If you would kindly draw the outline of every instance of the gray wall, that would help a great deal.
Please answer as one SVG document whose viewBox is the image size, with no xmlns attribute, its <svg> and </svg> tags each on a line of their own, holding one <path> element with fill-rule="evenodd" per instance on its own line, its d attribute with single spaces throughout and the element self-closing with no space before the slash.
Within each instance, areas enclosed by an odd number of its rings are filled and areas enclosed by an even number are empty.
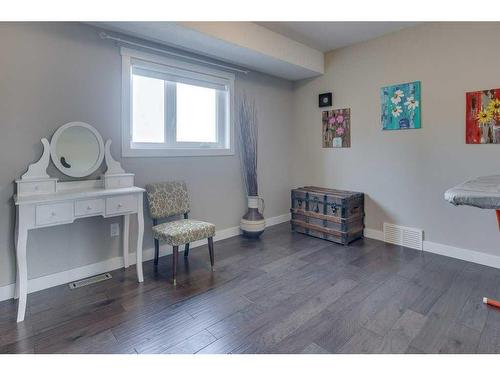
<svg viewBox="0 0 500 375">
<path fill-rule="evenodd" d="M 237 91 L 244 90 L 257 101 L 260 124 L 260 176 L 261 192 L 266 201 L 266 217 L 286 214 L 289 207 L 289 189 L 294 185 L 315 184 L 367 192 L 367 227 L 380 230 L 384 221 L 425 229 L 426 240 L 498 255 L 500 239 L 493 211 L 451 206 L 443 200 L 443 191 L 470 177 L 498 173 L 500 145 L 466 145 L 464 141 L 465 91 L 500 87 L 500 77 L 497 73 L 500 50 L 495 47 L 500 30 L 499 23 L 451 23 L 422 25 L 327 54 L 325 76 L 295 84 L 255 73 L 237 77 Z M 117 47 L 98 38 L 97 29 L 81 24 L 0 24 L 0 111 L 0 287 L 14 282 L 13 218 L 13 183 L 41 153 L 40 137 L 49 137 L 63 123 L 78 120 L 93 124 L 105 138 L 113 138 L 112 153 L 120 156 L 120 55 Z M 245 207 L 245 196 L 241 181 L 239 159 L 237 155 L 226 157 L 194 158 L 128 158 L 121 161 L 125 169 L 136 174 L 136 185 L 143 186 L 149 182 L 181 178 L 187 180 L 192 195 L 193 217 L 214 221 L 219 230 L 237 225 Z M 120 239 L 109 237 L 109 224 L 117 219 L 92 218 L 80 220 L 71 225 L 34 231 L 28 243 L 30 279 L 108 259 L 120 255 Z M 379 90 L 382 86 L 414 80 L 422 81 L 422 130 L 381 132 L 379 120 Z M 352 147 L 348 149 L 321 149 L 321 111 L 317 106 L 317 93 L 334 91 L 334 108 L 350 107 L 352 111 Z M 152 247 L 148 217 L 144 248 Z"/>
<path fill-rule="evenodd" d="M 454 207 L 443 200 L 445 190 L 465 180 L 481 175 L 500 174 L 500 145 L 465 145 L 465 92 L 500 87 L 498 68 L 500 53 L 497 43 L 500 27 L 499 23 L 441 23 L 425 24 L 327 54 L 325 75 L 316 79 L 300 82 L 295 85 L 294 107 L 296 124 L 294 144 L 296 151 L 294 181 L 295 185 L 312 184 L 363 191 L 368 195 L 366 211 L 367 228 L 382 230 L 383 221 L 425 229 L 425 240 L 500 255 L 500 235 L 496 223 L 494 211 L 465 207 Z M 379 89 L 384 86 L 415 80 L 422 81 L 422 129 L 417 130 L 381 132 Z M 334 108 L 350 107 L 352 116 L 351 149 L 321 149 L 321 111 L 317 106 L 317 93 L 333 91 Z"/>
<path fill-rule="evenodd" d="M 121 82 L 121 60 L 118 47 L 98 38 L 97 29 L 86 25 L 70 23 L 9 23 L 0 23 L 0 111 L 0 203 L 0 286 L 11 284 L 15 280 L 13 234 L 14 212 L 12 198 L 14 191 L 13 181 L 25 172 L 28 165 L 39 158 L 42 150 L 40 138 L 50 137 L 59 126 L 70 121 L 85 121 L 96 127 L 105 139 L 113 138 L 112 154 L 116 157 L 120 156 L 121 130 L 120 118 Z M 192 205 L 192 217 L 212 221 L 221 229 L 236 226 L 245 209 L 245 195 L 241 179 L 239 159 L 237 155 L 224 157 L 168 158 L 127 158 L 120 161 L 125 170 L 136 174 L 136 184 L 141 187 L 150 182 L 177 179 L 186 179 L 190 190 Z M 254 73 L 236 77 L 236 92 L 244 91 L 256 100 L 260 124 L 259 156 L 260 192 L 266 202 L 266 218 L 287 213 L 289 206 L 289 190 L 291 186 L 290 166 L 292 135 L 292 88 L 289 82 Z M 120 237 L 110 238 L 110 223 L 119 219 L 92 218 L 77 221 L 73 224 L 33 231 L 28 242 L 29 279 L 117 257 L 120 253 Z M 150 221 L 147 215 L 144 248 L 151 248 Z M 51 174 L 62 178 L 52 167 Z"/>
</svg>

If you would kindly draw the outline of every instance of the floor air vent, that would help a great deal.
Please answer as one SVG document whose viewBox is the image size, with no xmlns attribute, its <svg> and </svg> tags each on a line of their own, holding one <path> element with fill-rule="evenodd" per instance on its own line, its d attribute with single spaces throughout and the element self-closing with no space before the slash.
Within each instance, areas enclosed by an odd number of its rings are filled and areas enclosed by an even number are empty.
<svg viewBox="0 0 500 375">
<path fill-rule="evenodd" d="M 112 278 L 112 275 L 109 273 L 105 273 L 99 275 L 88 278 L 73 282 L 69 283 L 69 287 L 70 289 L 74 289 L 82 287 L 96 283 L 107 280 Z"/>
<path fill-rule="evenodd" d="M 386 223 L 385 222 L 383 227 L 384 231 L 384 241 L 388 243 L 404 246 L 410 248 L 419 250 L 423 250 L 423 231 L 419 229 L 407 227 Z"/>
</svg>

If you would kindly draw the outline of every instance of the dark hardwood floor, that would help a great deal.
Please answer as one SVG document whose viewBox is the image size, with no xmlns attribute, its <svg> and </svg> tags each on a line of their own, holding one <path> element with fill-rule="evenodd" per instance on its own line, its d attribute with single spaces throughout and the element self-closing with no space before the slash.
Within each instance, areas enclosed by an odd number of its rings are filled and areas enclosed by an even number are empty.
<svg viewBox="0 0 500 375">
<path fill-rule="evenodd" d="M 159 273 L 154 273 L 152 260 L 144 264 L 145 282 L 139 285 L 136 280 L 135 267 L 112 272 L 113 279 L 72 291 L 66 286 L 60 286 L 29 295 L 26 321 L 16 325 L 16 302 L 10 301 L 0 302 L 0 353 L 477 353 L 500 353 L 500 310 L 482 305 L 482 296 L 500 297 L 500 270 L 436 255 L 403 248 L 368 239 L 359 240 L 346 247 L 291 232 L 287 223 L 267 229 L 260 240 L 249 240 L 237 237 L 215 243 L 215 272 L 211 274 L 207 246 L 191 250 L 188 263 L 180 256 L 176 288 L 170 282 L 171 256 L 160 258 Z"/>
</svg>

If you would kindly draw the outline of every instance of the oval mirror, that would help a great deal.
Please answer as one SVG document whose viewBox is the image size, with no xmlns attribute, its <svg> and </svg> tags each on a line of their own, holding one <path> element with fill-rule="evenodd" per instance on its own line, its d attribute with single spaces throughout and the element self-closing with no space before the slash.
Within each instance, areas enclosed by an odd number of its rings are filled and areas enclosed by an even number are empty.
<svg viewBox="0 0 500 375">
<path fill-rule="evenodd" d="M 87 123 L 79 122 L 71 122 L 60 127 L 54 134 L 51 140 L 51 158 L 57 168 L 66 175 L 73 177 L 85 177 L 95 172 L 102 163 L 104 155 L 104 147 L 102 138 L 96 129 Z"/>
</svg>

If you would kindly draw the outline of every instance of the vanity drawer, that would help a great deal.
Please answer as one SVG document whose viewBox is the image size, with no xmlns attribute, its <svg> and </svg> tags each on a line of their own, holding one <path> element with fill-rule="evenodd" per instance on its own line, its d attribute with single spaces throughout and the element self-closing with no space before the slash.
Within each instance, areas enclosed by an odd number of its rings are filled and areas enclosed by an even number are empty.
<svg viewBox="0 0 500 375">
<path fill-rule="evenodd" d="M 106 215 L 113 215 L 120 214 L 128 212 L 137 212 L 137 202 L 138 200 L 136 195 L 121 195 L 119 196 L 111 197 L 106 199 Z"/>
<path fill-rule="evenodd" d="M 134 185 L 134 174 L 120 174 L 116 175 L 110 175 L 108 176 L 104 175 L 104 180 L 105 188 L 108 189 L 121 188 L 126 187 L 130 187 Z"/>
<path fill-rule="evenodd" d="M 19 196 L 30 195 L 34 195 L 48 193 L 54 193 L 56 190 L 56 179 L 49 179 L 45 180 L 22 181 L 22 180 L 17 181 L 17 185 L 18 189 L 17 190 Z"/>
<path fill-rule="evenodd" d="M 62 202 L 64 203 L 59 203 L 40 205 L 36 206 L 36 225 L 39 226 L 58 223 L 71 222 L 73 219 L 73 202 Z"/>
<path fill-rule="evenodd" d="M 96 215 L 104 213 L 104 209 L 105 203 L 103 199 L 92 199 L 88 200 L 81 200 L 75 202 L 75 216 L 79 216 Z"/>
</svg>

